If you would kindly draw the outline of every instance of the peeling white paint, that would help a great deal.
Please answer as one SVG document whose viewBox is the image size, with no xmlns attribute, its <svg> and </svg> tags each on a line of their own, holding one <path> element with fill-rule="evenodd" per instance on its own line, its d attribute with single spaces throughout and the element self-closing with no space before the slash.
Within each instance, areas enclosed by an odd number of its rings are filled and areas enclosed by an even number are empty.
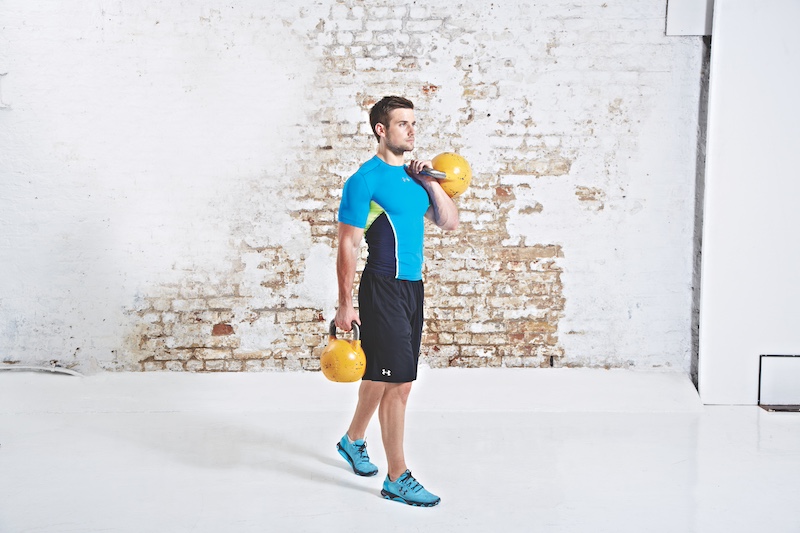
<svg viewBox="0 0 800 533">
<path fill-rule="evenodd" d="M 158 1 L 134 6 L 84 4 L 81 8 L 5 1 L 0 11 L 8 49 L 0 58 L 4 98 L 11 108 L 3 111 L 0 144 L 3 153 L 15 156 L 0 158 L 0 173 L 4 190 L 0 203 L 0 221 L 5 232 L 0 248 L 1 324 L 10 333 L 0 337 L 0 357 L 14 360 L 111 361 L 131 323 L 127 311 L 137 295 L 182 279 L 186 271 L 229 271 L 232 255 L 232 227 L 252 218 L 261 199 L 248 197 L 249 183 L 266 173 L 281 187 L 291 186 L 292 177 L 283 170 L 294 161 L 289 149 L 295 143 L 297 117 L 316 67 L 304 59 L 306 43 L 276 18 L 272 6 L 236 5 L 237 9 L 250 9 L 256 18 L 232 15 L 198 16 L 199 11 Z"/>
<path fill-rule="evenodd" d="M 292 307 L 313 307 L 321 304 L 322 309 L 329 311 L 332 316 L 338 298 L 335 251 L 329 245 L 316 244 L 305 254 L 304 265 L 304 275 L 301 283 L 294 286 L 291 291 L 297 296 L 292 302 Z"/>
</svg>

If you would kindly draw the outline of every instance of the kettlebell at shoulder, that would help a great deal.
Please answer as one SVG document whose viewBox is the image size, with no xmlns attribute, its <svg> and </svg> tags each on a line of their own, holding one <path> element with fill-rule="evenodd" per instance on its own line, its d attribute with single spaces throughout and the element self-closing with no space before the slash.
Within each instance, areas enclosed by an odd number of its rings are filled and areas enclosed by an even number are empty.
<svg viewBox="0 0 800 533">
<path fill-rule="evenodd" d="M 361 345 L 359 325 L 355 322 L 352 323 L 353 333 L 353 340 L 349 341 L 337 338 L 335 320 L 330 322 L 328 344 L 323 351 L 320 357 L 321 370 L 327 379 L 336 382 L 354 382 L 359 380 L 363 377 L 366 367 L 366 358 Z"/>
</svg>

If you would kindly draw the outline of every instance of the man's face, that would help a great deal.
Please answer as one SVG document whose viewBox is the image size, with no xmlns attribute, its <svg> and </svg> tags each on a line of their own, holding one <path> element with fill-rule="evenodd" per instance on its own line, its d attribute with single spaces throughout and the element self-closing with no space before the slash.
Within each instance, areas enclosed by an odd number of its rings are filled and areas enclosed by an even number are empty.
<svg viewBox="0 0 800 533">
<path fill-rule="evenodd" d="M 401 155 L 405 152 L 414 150 L 415 134 L 415 121 L 414 110 L 405 108 L 393 109 L 389 114 L 389 123 L 386 129 L 385 141 L 388 149 L 396 154 Z"/>
</svg>

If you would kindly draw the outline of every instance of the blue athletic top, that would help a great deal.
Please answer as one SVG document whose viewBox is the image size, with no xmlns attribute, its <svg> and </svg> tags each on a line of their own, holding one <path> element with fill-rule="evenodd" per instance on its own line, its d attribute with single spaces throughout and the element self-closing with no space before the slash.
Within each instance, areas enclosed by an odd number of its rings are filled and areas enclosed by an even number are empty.
<svg viewBox="0 0 800 533">
<path fill-rule="evenodd" d="M 404 167 L 389 165 L 376 155 L 366 162 L 345 183 L 338 215 L 339 222 L 365 229 L 365 236 L 368 246 L 368 256 L 365 270 L 403 280 L 417 281 L 422 279 L 424 216 L 431 203 L 424 188 L 407 174 Z"/>
</svg>

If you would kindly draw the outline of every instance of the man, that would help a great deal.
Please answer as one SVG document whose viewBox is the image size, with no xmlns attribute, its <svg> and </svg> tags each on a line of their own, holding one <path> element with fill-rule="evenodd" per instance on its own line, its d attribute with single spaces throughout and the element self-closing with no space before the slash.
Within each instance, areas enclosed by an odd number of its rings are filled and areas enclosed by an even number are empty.
<svg viewBox="0 0 800 533">
<path fill-rule="evenodd" d="M 428 218 L 443 230 L 454 230 L 458 225 L 458 209 L 436 180 L 421 173 L 426 168 L 433 168 L 430 161 L 412 160 L 404 167 L 404 153 L 414 149 L 416 123 L 413 102 L 401 97 L 389 96 L 376 103 L 370 111 L 370 123 L 378 141 L 377 154 L 363 165 L 345 183 L 339 211 L 337 268 L 339 303 L 335 318 L 336 326 L 347 332 L 354 321 L 360 325 L 362 345 L 367 358 L 366 371 L 359 389 L 357 406 L 349 428 L 336 447 L 357 475 L 370 476 L 377 474 L 378 468 L 369 461 L 364 438 L 367 427 L 374 413 L 378 412 L 388 469 L 382 492 L 384 498 L 416 506 L 432 506 L 440 503 L 440 498 L 426 490 L 413 477 L 405 462 L 403 443 L 406 404 L 412 383 L 416 378 L 423 323 L 423 293 L 422 276 L 424 219 Z M 359 287 L 359 313 L 354 310 L 352 292 L 361 240 L 365 235 L 368 246 L 368 256 Z"/>
</svg>

